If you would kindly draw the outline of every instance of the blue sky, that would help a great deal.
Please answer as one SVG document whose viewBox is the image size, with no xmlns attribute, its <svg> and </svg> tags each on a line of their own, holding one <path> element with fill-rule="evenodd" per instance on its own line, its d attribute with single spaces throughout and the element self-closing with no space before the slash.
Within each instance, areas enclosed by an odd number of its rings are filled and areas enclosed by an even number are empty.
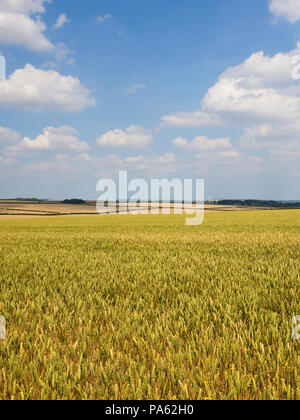
<svg viewBox="0 0 300 420">
<path fill-rule="evenodd" d="M 300 158 L 300 82 L 297 77 L 297 59 L 300 51 L 300 0 L 216 0 L 204 1 L 194 0 L 150 1 L 132 0 L 87 0 L 83 2 L 67 0 L 0 0 L 0 50 L 7 63 L 7 80 L 0 80 L 0 197 L 33 196 L 48 198 L 82 197 L 93 199 L 97 198 L 96 183 L 100 177 L 116 177 L 119 170 L 128 169 L 129 177 L 158 178 L 205 178 L 207 198 L 299 199 Z"/>
</svg>

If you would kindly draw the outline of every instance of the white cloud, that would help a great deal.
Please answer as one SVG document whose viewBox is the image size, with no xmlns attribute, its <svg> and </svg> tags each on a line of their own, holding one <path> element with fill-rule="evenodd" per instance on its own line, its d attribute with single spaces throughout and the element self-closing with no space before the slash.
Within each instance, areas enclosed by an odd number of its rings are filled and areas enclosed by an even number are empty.
<svg viewBox="0 0 300 420">
<path fill-rule="evenodd" d="M 132 171 L 142 172 L 144 177 L 146 173 L 150 176 L 155 176 L 159 177 L 175 172 L 178 168 L 175 155 L 172 153 L 166 153 L 161 155 L 151 155 L 129 156 L 124 159 L 114 155 L 106 158 L 114 165 L 119 168 Z"/>
<path fill-rule="evenodd" d="M 65 161 L 71 159 L 71 156 L 69 154 L 63 153 L 59 153 L 57 156 L 56 154 L 55 161 Z"/>
<path fill-rule="evenodd" d="M 73 128 L 68 126 L 64 126 L 59 128 L 48 127 L 43 130 L 43 133 L 38 136 L 33 140 L 27 137 L 24 138 L 21 143 L 20 146 L 26 149 L 47 150 L 69 149 L 71 150 L 80 151 L 88 149 L 89 147 L 86 143 L 79 140 L 77 136 L 78 135 L 77 131 Z"/>
<path fill-rule="evenodd" d="M 6 13 L 0 12 L 0 43 L 8 45 L 20 45 L 25 47 L 30 50 L 37 51 L 49 51 L 54 49 L 54 45 L 49 41 L 43 33 L 46 29 L 46 25 L 38 19 L 34 20 L 28 16 L 20 13 Z"/>
<path fill-rule="evenodd" d="M 187 127 L 196 127 L 209 126 L 213 125 L 215 126 L 220 125 L 220 120 L 218 116 L 198 110 L 193 112 L 180 112 L 162 117 L 162 126 Z"/>
<path fill-rule="evenodd" d="M 43 133 L 39 135 L 33 140 L 28 137 L 24 137 L 17 145 L 6 147 L 5 154 L 8 156 L 15 156 L 23 154 L 26 151 L 45 151 L 64 150 L 68 150 L 72 151 L 79 152 L 89 149 L 88 144 L 84 142 L 79 140 L 77 131 L 73 128 L 69 126 L 63 126 L 58 128 L 50 127 L 46 127 L 43 131 Z"/>
<path fill-rule="evenodd" d="M 190 152 L 192 157 L 189 160 L 188 166 L 193 167 L 202 167 L 203 170 L 207 170 L 212 167 L 220 167 L 224 165 L 227 167 L 231 164 L 239 164 L 240 167 L 244 161 L 245 162 L 246 157 L 242 155 L 235 149 L 231 143 L 230 138 L 224 138 L 210 139 L 205 136 L 199 136 L 194 138 L 190 143 L 186 138 L 178 137 L 173 140 L 173 145 L 178 148 Z"/>
<path fill-rule="evenodd" d="M 199 151 L 203 152 L 204 151 L 220 150 L 233 149 L 229 138 L 210 139 L 204 136 L 198 136 L 193 139 L 192 142 L 188 142 L 185 138 L 179 137 L 173 140 L 173 145 L 178 148 L 185 149 L 192 152 Z"/>
<path fill-rule="evenodd" d="M 112 18 L 113 17 L 109 14 L 105 14 L 104 16 L 98 16 L 97 19 L 97 23 L 103 23 L 107 20 Z"/>
<path fill-rule="evenodd" d="M 90 91 L 82 86 L 80 82 L 77 78 L 70 76 L 64 76 L 53 70 L 46 70 L 37 69 L 28 63 L 23 69 L 16 70 L 7 80 L 0 80 L 0 104 L 15 106 L 27 110 L 50 110 L 62 112 L 74 112 L 83 110 L 87 107 L 95 105 L 95 100 L 90 97 Z"/>
<path fill-rule="evenodd" d="M 292 121 L 298 118 L 300 114 L 300 87 L 296 84 L 291 75 L 294 66 L 292 58 L 300 53 L 300 44 L 297 49 L 286 54 L 280 53 L 270 58 L 262 52 L 258 52 L 252 55 L 241 64 L 235 67 L 229 68 L 220 76 L 216 84 L 209 89 L 202 102 L 202 108 L 194 112 L 179 112 L 172 115 L 162 117 L 162 123 L 171 126 L 202 126 L 231 125 L 250 123 L 265 122 L 269 120 Z"/>
<path fill-rule="evenodd" d="M 0 144 L 3 143 L 15 143 L 20 140 L 21 136 L 15 131 L 5 127 L 1 127 L 0 125 Z"/>
<path fill-rule="evenodd" d="M 230 150 L 228 151 L 224 151 L 220 152 L 220 156 L 222 157 L 229 158 L 237 158 L 241 155 L 235 150 Z"/>
<path fill-rule="evenodd" d="M 224 126 L 241 128 L 245 131 L 239 140 L 241 148 L 257 148 L 259 153 L 265 153 L 271 160 L 271 156 L 294 156 L 295 165 L 298 154 L 300 139 L 300 123 L 298 123 L 300 112 L 300 85 L 292 78 L 292 71 L 295 64 L 293 57 L 300 54 L 300 43 L 296 49 L 286 53 L 280 53 L 270 57 L 262 52 L 255 53 L 238 66 L 228 68 L 219 78 L 215 85 L 210 88 L 202 101 L 201 109 L 194 112 L 185 112 L 177 113 L 162 118 L 162 124 L 172 126 Z M 195 140 L 189 143 L 186 139 L 178 138 L 174 142 L 175 146 L 194 151 L 198 148 L 206 148 L 206 142 L 200 141 L 198 146 Z M 234 153 L 222 153 L 223 157 L 229 156 L 233 157 Z M 258 162 L 255 156 L 253 161 Z"/>
<path fill-rule="evenodd" d="M 132 125 L 125 130 L 116 129 L 111 131 L 109 131 L 97 139 L 97 144 L 103 147 L 114 147 L 119 148 L 123 147 L 136 148 L 140 148 L 145 146 L 151 143 L 153 137 L 151 133 L 147 130 L 141 127 Z"/>
<path fill-rule="evenodd" d="M 271 12 L 276 18 L 281 17 L 282 17 L 286 18 L 289 22 L 294 23 L 298 20 L 300 19 L 300 4 L 299 0 L 271 0 L 270 3 L 269 7 Z"/>
<path fill-rule="evenodd" d="M 265 124 L 254 126 L 251 128 L 246 128 L 243 135 L 240 138 L 241 145 L 244 145 L 249 148 L 266 151 L 269 155 L 269 157 L 284 158 L 288 158 L 297 162 L 299 162 L 300 148 L 300 124 L 296 121 L 292 125 L 269 124 Z"/>
<path fill-rule="evenodd" d="M 176 161 L 176 158 L 174 154 L 172 153 L 167 153 L 164 155 L 158 156 L 157 158 L 157 162 L 161 164 L 168 164 L 172 163 Z"/>
<path fill-rule="evenodd" d="M 8 45 L 18 45 L 23 46 L 30 50 L 37 51 L 50 51 L 55 49 L 54 45 L 47 38 L 44 33 L 47 28 L 46 27 L 45 23 L 40 20 L 40 14 L 45 12 L 44 4 L 49 2 L 52 0 L 1 0 L 0 15 L 0 43 Z"/>
<path fill-rule="evenodd" d="M 51 3 L 52 0 L 2 0 L 0 1 L 1 7 L 1 11 L 16 12 L 24 13 L 27 14 L 44 13 L 45 9 L 44 4 L 47 3 Z"/>
<path fill-rule="evenodd" d="M 299 86 L 296 85 L 291 75 L 293 67 L 292 57 L 300 51 L 296 50 L 286 54 L 278 54 L 272 57 L 267 56 L 262 52 L 255 53 L 240 65 L 226 70 L 220 77 L 217 83 L 209 90 L 204 99 L 202 105 L 204 111 L 218 114 L 223 121 L 229 123 L 244 123 L 248 121 L 254 122 L 270 120 L 279 121 L 292 121 L 298 118 L 300 107 Z"/>
<path fill-rule="evenodd" d="M 146 84 L 142 83 L 138 84 L 135 84 L 132 86 L 128 88 L 127 87 L 127 92 L 131 94 L 137 94 L 139 90 L 142 90 L 147 88 Z"/>
<path fill-rule="evenodd" d="M 273 134 L 273 129 L 272 125 L 267 123 L 268 124 L 263 124 L 255 126 L 251 128 L 246 128 L 245 131 L 244 136 L 243 134 L 242 138 L 250 140 L 251 139 L 261 138 L 266 137 Z"/>
<path fill-rule="evenodd" d="M 43 171 L 47 171 L 47 172 L 51 171 L 68 170 L 69 166 L 67 162 L 63 161 L 59 161 L 53 160 L 55 161 L 40 161 L 28 163 L 25 167 L 27 169 L 31 171 L 41 172 Z"/>
<path fill-rule="evenodd" d="M 45 13 L 45 5 L 52 0 L 0 0 L 0 43 L 8 45 L 21 46 L 33 51 L 42 52 L 42 51 L 53 52 L 56 56 L 58 60 L 66 59 L 70 52 L 68 48 L 62 43 L 55 45 L 46 37 L 45 32 L 47 28 L 46 24 L 41 19 L 41 14 Z M 66 23 L 70 21 L 65 14 L 60 14 L 54 27 L 56 29 L 60 28 Z"/>
<path fill-rule="evenodd" d="M 247 80 L 243 79 L 229 79 L 225 78 L 220 80 L 214 87 L 210 89 L 204 100 L 204 105 L 206 109 L 210 109 L 220 114 L 224 121 L 242 123 L 249 121 L 258 121 L 296 118 L 300 110 L 300 98 L 292 94 L 288 93 L 284 94 L 278 90 L 271 88 L 252 88 L 247 84 Z"/>
<path fill-rule="evenodd" d="M 92 157 L 87 153 L 83 153 L 81 154 L 75 157 L 77 158 L 74 158 L 78 161 L 81 161 L 88 162 L 92 161 Z"/>
<path fill-rule="evenodd" d="M 126 164 L 132 165 L 137 167 L 141 165 L 150 164 L 163 164 L 161 165 L 174 163 L 176 160 L 175 154 L 171 153 L 165 153 L 167 154 L 156 156 L 142 156 L 144 155 L 138 156 L 130 156 L 126 158 L 123 162 Z"/>
<path fill-rule="evenodd" d="M 220 76 L 219 80 L 226 79 L 231 79 L 238 80 L 243 78 L 249 88 L 264 88 L 268 87 L 273 88 L 285 88 L 289 84 L 293 83 L 291 75 L 293 66 L 292 58 L 300 52 L 300 46 L 298 43 L 296 50 L 286 53 L 279 53 L 271 57 L 267 55 L 265 55 L 263 51 L 256 52 L 239 65 L 234 67 L 230 67 Z"/>
<path fill-rule="evenodd" d="M 67 14 L 61 14 L 58 18 L 54 26 L 53 27 L 54 29 L 58 29 L 63 27 L 65 23 L 69 23 L 72 21 L 65 15 Z"/>
<path fill-rule="evenodd" d="M 73 52 L 62 42 L 61 42 L 56 45 L 56 49 L 55 54 L 58 61 L 62 61 L 64 60 L 69 65 L 74 65 L 75 61 L 75 59 L 71 57 L 69 57 Z"/>
<path fill-rule="evenodd" d="M 137 175 L 142 173 L 144 177 L 146 172 L 150 176 L 155 176 L 159 177 L 167 175 L 171 172 L 176 172 L 177 165 L 175 156 L 171 153 L 167 153 L 163 155 L 153 156 L 145 155 L 137 156 L 129 156 L 125 158 L 112 154 L 107 156 L 99 157 L 94 156 L 87 153 L 81 153 L 77 155 L 73 155 L 64 153 L 60 153 L 50 160 L 43 160 L 29 163 L 24 165 L 24 169 L 32 171 L 61 171 L 71 173 L 77 172 L 81 174 L 87 172 L 93 171 L 94 175 L 103 177 L 114 176 L 117 169 L 129 170 Z"/>
</svg>

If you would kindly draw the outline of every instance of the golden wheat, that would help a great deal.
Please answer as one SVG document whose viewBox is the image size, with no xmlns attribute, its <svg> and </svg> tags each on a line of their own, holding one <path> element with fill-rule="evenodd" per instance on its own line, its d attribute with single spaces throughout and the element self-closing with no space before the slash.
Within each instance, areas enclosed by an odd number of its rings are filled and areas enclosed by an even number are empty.
<svg viewBox="0 0 300 420">
<path fill-rule="evenodd" d="M 300 211 L 290 211 L 264 211 L 207 214 L 203 226 L 186 228 L 183 216 L 127 216 L 15 219 L 0 219 L 0 314 L 7 319 L 7 339 L 0 342 L 0 399 L 300 399 L 300 343 L 291 339 L 292 318 L 300 312 L 299 280 L 300 264 Z"/>
</svg>

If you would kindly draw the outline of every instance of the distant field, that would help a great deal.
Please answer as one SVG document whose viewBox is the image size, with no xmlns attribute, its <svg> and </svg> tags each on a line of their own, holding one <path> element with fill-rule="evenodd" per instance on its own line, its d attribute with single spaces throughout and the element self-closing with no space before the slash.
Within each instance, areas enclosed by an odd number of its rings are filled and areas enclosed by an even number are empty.
<svg viewBox="0 0 300 420">
<path fill-rule="evenodd" d="M 41 216 L 50 215 L 71 214 L 78 213 L 93 214 L 97 214 L 95 203 L 91 205 L 68 205 L 58 202 L 44 202 L 40 203 L 32 202 L 18 202 L 0 201 L 0 215 L 26 215 Z"/>
<path fill-rule="evenodd" d="M 207 212 L 203 226 L 186 228 L 183 216 L 111 216 L 20 218 L 12 219 L 0 218 L 0 314 L 7 319 L 7 339 L 0 342 L 0 399 L 7 399 L 296 399 L 300 399 L 300 342 L 292 340 L 292 318 L 300 313 L 300 210 L 282 211 Z"/>
<path fill-rule="evenodd" d="M 0 200 L 0 216 L 46 216 L 69 215 L 89 215 L 98 214 L 96 206 L 96 202 L 91 201 L 81 205 L 75 205 L 65 204 L 61 202 L 28 202 L 6 201 Z M 233 206 L 208 205 L 205 206 L 206 211 L 230 211 L 241 210 L 241 208 Z M 171 212 L 174 212 L 174 209 L 182 209 L 182 204 L 177 204 L 153 203 L 153 207 L 162 211 L 167 208 L 171 208 Z M 103 205 L 99 207 L 99 212 L 105 214 L 109 209 L 112 213 L 114 208 L 116 208 L 116 203 L 110 203 L 108 208 Z M 137 210 L 138 211 L 142 211 L 148 214 L 150 204 L 146 203 L 141 203 Z M 117 206 L 119 213 L 128 213 L 127 203 L 121 203 Z M 244 206 L 243 210 L 248 210 L 250 209 Z M 187 205 L 188 209 L 193 205 Z"/>
</svg>

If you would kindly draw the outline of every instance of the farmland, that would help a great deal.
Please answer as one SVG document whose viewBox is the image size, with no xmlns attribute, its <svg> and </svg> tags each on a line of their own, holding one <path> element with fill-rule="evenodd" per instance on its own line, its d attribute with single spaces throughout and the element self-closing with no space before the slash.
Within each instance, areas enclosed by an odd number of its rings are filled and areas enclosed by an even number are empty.
<svg viewBox="0 0 300 420">
<path fill-rule="evenodd" d="M 300 313 L 300 211 L 296 210 L 264 211 L 207 212 L 204 225 L 186 228 L 184 216 L 168 215 L 133 216 L 127 215 L 66 217 L 0 218 L 0 314 L 5 317 L 7 324 L 7 339 L 0 342 L 0 399 L 300 399 L 300 341 L 292 340 L 292 318 Z"/>
<path fill-rule="evenodd" d="M 107 203 L 106 207 L 104 203 L 98 203 L 97 206 L 95 201 L 89 201 L 82 205 L 66 204 L 61 201 L 34 201 L 30 202 L 22 201 L 10 201 L 0 200 L 0 217 L 9 216 L 13 217 L 44 216 L 93 215 L 111 213 L 128 213 L 128 203 L 119 203 L 113 202 Z M 136 203 L 131 203 L 131 208 L 134 204 L 137 210 L 132 213 L 140 212 L 149 213 L 151 212 L 151 208 L 161 213 L 167 209 L 172 213 L 177 209 L 182 209 L 182 204 L 166 203 L 150 203 L 139 203 L 138 207 Z M 249 210 L 249 207 L 242 208 L 238 206 L 229 205 L 205 204 L 205 211 L 222 211 Z M 195 205 L 190 204 L 186 204 L 186 208 L 195 208 Z"/>
</svg>

